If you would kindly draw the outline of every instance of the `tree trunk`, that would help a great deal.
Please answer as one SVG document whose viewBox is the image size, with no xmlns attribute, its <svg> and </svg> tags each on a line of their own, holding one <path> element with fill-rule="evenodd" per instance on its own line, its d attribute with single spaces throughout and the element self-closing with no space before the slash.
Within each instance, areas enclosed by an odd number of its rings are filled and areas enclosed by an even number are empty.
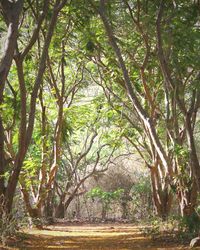
<svg viewBox="0 0 200 250">
<path fill-rule="evenodd" d="M 81 212 L 80 199 L 79 194 L 76 198 L 76 218 L 79 219 L 81 218 Z"/>
<path fill-rule="evenodd" d="M 172 203 L 173 196 L 169 189 L 169 187 L 167 183 L 166 183 L 163 188 L 162 185 L 160 183 L 160 177 L 158 176 L 158 172 L 157 168 L 153 167 L 152 169 L 151 167 L 151 178 L 152 190 L 152 194 L 153 202 L 155 209 L 157 215 L 164 220 L 166 220 L 170 212 L 171 207 Z"/>
<path fill-rule="evenodd" d="M 64 194 L 60 196 L 60 200 L 58 206 L 56 208 L 55 213 L 55 217 L 58 218 L 64 218 L 65 216 L 65 206 L 64 201 L 65 203 L 65 197 L 66 195 Z"/>
<path fill-rule="evenodd" d="M 14 196 L 19 177 L 20 172 L 22 167 L 25 156 L 31 141 L 34 125 L 35 118 L 36 102 L 39 88 L 41 84 L 44 72 L 45 72 L 46 62 L 48 54 L 48 51 L 53 34 L 59 12 L 62 8 L 64 5 L 66 1 L 57 0 L 54 6 L 53 14 L 52 14 L 49 26 L 46 37 L 45 38 L 43 49 L 40 61 L 37 75 L 31 95 L 30 108 L 29 121 L 28 126 L 26 132 L 26 136 L 25 147 L 23 147 L 18 151 L 16 159 L 15 159 L 13 171 L 9 178 L 8 183 L 5 194 L 7 202 L 7 208 L 8 212 L 10 212 L 12 207 L 13 201 Z"/>
<path fill-rule="evenodd" d="M 188 144 L 189 153 L 190 163 L 190 167 L 196 182 L 196 185 L 199 191 L 200 191 L 200 166 L 196 150 L 195 142 L 194 138 L 193 131 L 191 123 L 191 120 L 189 115 L 186 115 L 185 123 L 186 125 L 186 132 Z"/>
<path fill-rule="evenodd" d="M 53 190 L 50 190 L 48 193 L 48 195 L 45 201 L 44 213 L 45 217 L 51 225 L 52 222 L 53 224 L 54 219 L 53 221 L 54 215 L 54 204 L 53 199 L 54 195 L 53 192 L 54 194 Z"/>
<path fill-rule="evenodd" d="M 41 211 L 39 211 L 39 209 L 32 206 L 31 202 L 30 201 L 30 197 L 28 191 L 22 187 L 21 190 L 21 191 L 23 195 L 23 199 L 27 210 L 30 216 L 30 217 L 35 218 L 40 218 L 41 216 Z"/>
<path fill-rule="evenodd" d="M 194 186 L 193 184 L 193 186 L 191 190 L 185 190 L 181 192 L 180 201 L 180 211 L 183 218 L 184 225 L 188 231 L 188 232 L 192 233 L 199 234 L 200 217 L 198 213 L 196 212 L 195 208 L 197 200 L 197 196 L 196 181 Z"/>
<path fill-rule="evenodd" d="M 161 23 L 164 10 L 165 1 L 161 1 L 160 7 L 158 13 L 156 25 L 157 35 L 158 59 L 159 58 L 161 68 L 165 83 L 169 89 L 174 89 L 172 90 L 176 92 L 176 94 L 175 98 L 178 105 L 184 116 L 188 143 L 190 159 L 190 166 L 196 181 L 196 185 L 199 191 L 200 191 L 200 166 L 199 161 L 197 155 L 194 138 L 193 133 L 191 117 L 192 117 L 192 112 L 194 112 L 194 109 L 190 109 L 188 113 L 186 105 L 184 102 L 179 96 L 178 86 L 174 83 L 171 74 L 169 67 L 170 68 L 167 62 L 164 51 L 161 30 Z"/>
<path fill-rule="evenodd" d="M 179 202 L 181 215 L 182 217 L 186 216 L 190 216 L 195 212 L 195 208 L 197 201 L 197 191 L 196 184 L 194 181 L 194 184 L 189 188 L 180 187 L 180 191 L 178 193 Z"/>
<path fill-rule="evenodd" d="M 23 4 L 23 0 L 20 0 L 12 2 L 4 0 L 2 0 L 0 4 L 4 18 L 8 28 L 7 33 L 7 37 L 5 41 L 4 48 L 4 52 L 1 58 L 0 67 L 0 105 L 4 104 L 3 103 L 3 96 L 5 85 L 6 80 L 12 63 L 13 58 L 17 43 L 18 28 L 19 22 L 20 12 L 21 14 Z M 5 192 L 4 173 L 6 165 L 4 147 L 4 131 L 2 118 L 0 115 L 0 195 L 4 195 Z"/>
<path fill-rule="evenodd" d="M 102 211 L 101 216 L 103 221 L 105 221 L 107 216 L 107 207 L 104 205 L 102 205 Z"/>
<path fill-rule="evenodd" d="M 117 44 L 115 36 L 114 36 L 112 28 L 109 22 L 105 12 L 105 1 L 101 0 L 99 10 L 98 10 L 102 20 L 109 39 L 111 45 L 114 51 L 119 62 L 120 67 L 122 71 L 125 85 L 127 92 L 127 94 L 131 101 L 133 105 L 133 106 L 142 122 L 148 132 L 157 153 L 160 159 L 165 170 L 165 176 L 170 179 L 170 178 L 172 174 L 172 169 L 170 164 L 169 164 L 167 155 L 159 138 L 154 125 L 151 118 L 150 117 L 142 106 L 132 86 L 131 80 L 120 49 Z"/>
<path fill-rule="evenodd" d="M 123 201 L 121 204 L 122 208 L 122 219 L 127 219 L 128 217 L 128 213 L 129 215 L 128 210 L 128 206 L 127 201 Z"/>
</svg>

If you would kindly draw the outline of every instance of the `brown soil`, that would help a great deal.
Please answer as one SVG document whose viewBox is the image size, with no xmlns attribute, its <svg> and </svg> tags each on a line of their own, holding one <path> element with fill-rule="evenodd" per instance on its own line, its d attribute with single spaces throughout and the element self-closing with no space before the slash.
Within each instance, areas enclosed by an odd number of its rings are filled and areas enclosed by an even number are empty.
<svg viewBox="0 0 200 250">
<path fill-rule="evenodd" d="M 142 233 L 142 227 L 138 226 L 121 224 L 91 225 L 90 224 L 84 225 L 78 225 L 62 224 L 60 223 L 55 225 L 46 227 L 44 230 L 38 230 L 34 229 L 28 230 L 24 230 L 21 235 L 20 240 L 16 241 L 11 241 L 9 245 L 14 244 L 15 247 L 6 248 L 0 247 L 0 249 L 20 249 L 24 250 L 29 249 L 37 250 L 48 249 L 64 249 L 68 250 L 72 249 L 93 250 L 121 250 L 136 249 L 141 250 L 145 249 L 152 250 L 161 249 L 159 250 L 180 249 L 189 249 L 189 247 L 185 247 L 175 241 L 177 240 L 172 236 L 167 235 L 153 239 L 147 236 Z"/>
</svg>

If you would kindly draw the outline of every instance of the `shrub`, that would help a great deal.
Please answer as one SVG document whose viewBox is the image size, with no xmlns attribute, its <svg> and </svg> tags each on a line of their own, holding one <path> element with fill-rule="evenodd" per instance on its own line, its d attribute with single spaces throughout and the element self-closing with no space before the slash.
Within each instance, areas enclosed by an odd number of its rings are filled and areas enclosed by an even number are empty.
<svg viewBox="0 0 200 250">
<path fill-rule="evenodd" d="M 6 243 L 8 238 L 11 236 L 15 235 L 17 231 L 19 228 L 19 218 L 18 220 L 16 216 L 14 216 L 14 212 L 9 214 L 6 212 L 5 207 L 5 199 L 1 197 L 0 200 L 2 201 L 0 205 L 0 240 L 4 246 Z"/>
<path fill-rule="evenodd" d="M 197 235 L 200 231 L 200 219 L 198 214 L 194 212 L 193 214 L 189 216 L 185 216 L 180 219 L 179 224 L 179 231 L 184 232 L 191 235 L 192 236 L 193 236 Z"/>
</svg>

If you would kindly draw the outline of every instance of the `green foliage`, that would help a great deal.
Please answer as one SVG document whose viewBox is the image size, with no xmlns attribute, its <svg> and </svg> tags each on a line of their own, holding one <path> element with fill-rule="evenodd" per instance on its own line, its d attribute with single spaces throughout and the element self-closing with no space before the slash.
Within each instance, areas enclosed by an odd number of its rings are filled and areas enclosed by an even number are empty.
<svg viewBox="0 0 200 250">
<path fill-rule="evenodd" d="M 191 215 L 180 217 L 179 221 L 179 225 L 178 225 L 180 232 L 188 234 L 188 233 L 192 236 L 194 236 L 198 234 L 200 229 L 200 218 L 199 214 L 198 214 L 195 212 L 194 211 Z"/>
<path fill-rule="evenodd" d="M 30 189 L 33 184 L 35 185 L 37 185 L 39 184 L 39 180 L 37 180 L 37 176 L 38 170 L 40 166 L 40 162 L 37 161 L 33 158 L 29 158 L 24 161 L 22 172 L 21 175 L 22 177 L 23 175 L 22 179 L 24 183 L 26 186 L 27 190 L 31 190 Z"/>
<path fill-rule="evenodd" d="M 71 123 L 69 122 L 68 121 L 67 117 L 64 116 L 64 118 L 62 122 L 62 131 L 61 135 L 62 143 L 64 143 L 68 141 L 70 136 L 70 134 L 71 136 L 73 132 L 73 128 Z"/>
<path fill-rule="evenodd" d="M 53 37 L 48 52 L 48 62 L 39 87 L 39 94 L 34 91 L 37 97 L 33 133 L 21 172 L 28 190 L 33 186 L 37 190 L 42 162 L 42 151 L 45 143 L 45 152 L 46 176 L 52 164 L 57 127 L 60 98 L 64 108 L 61 130 L 58 161 L 59 169 L 55 175 L 64 186 L 67 177 L 72 182 L 72 177 L 69 173 L 73 165 L 88 146 L 93 135 L 97 133 L 91 148 L 76 167 L 76 174 L 82 176 L 86 171 L 88 166 L 93 166 L 99 149 L 104 145 L 100 153 L 100 162 L 103 166 L 113 149 L 118 148 L 120 154 L 125 147 L 130 147 L 127 141 L 122 140 L 123 137 L 129 138 L 140 148 L 145 160 L 153 161 L 152 155 L 157 156 L 156 148 L 146 125 L 138 117 L 127 92 L 122 71 L 115 54 L 109 43 L 103 22 L 98 14 L 99 1 L 93 1 L 77 0 L 65 5 L 59 14 Z M 159 60 L 158 45 L 158 40 L 156 32 L 156 22 L 159 5 L 158 1 L 105 1 L 108 20 L 115 36 L 115 40 L 120 49 L 121 55 L 125 63 L 133 89 L 141 105 L 151 120 L 161 144 L 171 162 L 177 162 L 177 168 L 178 174 L 174 173 L 174 194 L 182 189 L 190 191 L 192 184 L 190 160 L 187 137 L 185 133 L 185 117 L 179 104 L 184 105 L 187 114 L 193 105 L 198 108 L 200 42 L 199 21 L 199 6 L 196 1 L 165 1 L 161 25 L 161 30 L 163 50 L 174 86 L 166 86 Z M 10 70 L 3 94 L 3 101 L 0 107 L 0 111 L 3 124 L 2 134 L 6 137 L 4 143 L 6 156 L 12 158 L 4 169 L 5 187 L 13 170 L 13 162 L 15 162 L 17 153 L 24 145 L 20 145 L 20 124 L 29 127 L 29 115 L 35 105 L 29 105 L 32 95 L 46 35 L 51 17 L 54 1 L 51 2 L 35 43 L 24 59 L 23 63 L 23 72 L 18 72 L 14 62 Z M 43 5 L 43 0 L 29 2 L 24 1 L 23 15 L 18 34 L 16 59 L 29 43 L 34 32 L 37 19 Z M 137 211 L 148 204 L 151 197 L 149 178 L 141 177 L 132 189 L 133 202 Z M 93 199 L 99 199 L 107 209 L 111 202 L 119 200 L 123 193 L 122 189 L 111 192 L 106 192 L 99 188 L 95 188 L 87 194 Z M 22 96 L 20 90 L 23 84 L 19 84 L 18 75 L 23 74 L 26 96 L 26 124 L 22 124 L 21 115 Z M 183 218 L 182 227 L 197 233 L 198 228 L 195 224 L 196 217 Z M 42 131 L 41 110 L 42 102 L 46 109 L 46 130 L 44 135 Z M 197 108 L 191 117 L 192 129 L 198 126 L 198 111 Z M 5 38 L 6 24 L 0 16 L 1 43 Z M 169 100 L 169 112 L 166 107 L 167 93 Z M 63 73 L 60 63 L 64 62 Z M 127 6 L 126 2 L 130 3 L 130 10 Z M 146 66 L 142 65 L 146 58 Z M 143 69 L 144 77 L 140 76 Z"/>
<path fill-rule="evenodd" d="M 164 222 L 160 220 L 162 219 L 154 218 L 153 218 L 149 226 L 143 228 L 145 229 L 142 230 L 144 235 L 146 236 L 150 236 L 152 239 L 156 239 L 161 233 L 161 224 Z"/>
<path fill-rule="evenodd" d="M 159 237 L 164 234 L 168 234 L 175 235 L 178 240 L 181 241 L 186 242 L 197 235 L 199 233 L 200 225 L 200 220 L 199 216 L 195 213 L 194 213 L 190 216 L 183 216 L 185 217 L 177 216 L 170 216 L 166 221 L 162 221 L 162 220 L 155 217 L 152 217 L 150 221 L 149 226 L 145 227 L 143 231 L 145 235 L 147 235 L 155 239 Z"/>
<path fill-rule="evenodd" d="M 134 185 L 132 189 L 133 194 L 137 195 L 141 195 L 145 193 L 148 194 L 150 191 L 150 186 L 151 188 L 149 178 L 141 177 L 143 178 L 140 178 L 138 182 L 136 182 L 138 183 Z"/>
<path fill-rule="evenodd" d="M 149 176 L 141 175 L 140 175 L 137 177 L 137 181 L 133 186 L 131 190 L 132 203 L 134 206 L 134 208 L 132 212 L 133 214 L 137 214 L 138 218 L 141 219 L 147 220 L 152 217 L 153 213 L 152 208 L 152 202 L 151 185 Z"/>
<path fill-rule="evenodd" d="M 102 188 L 97 187 L 95 188 L 94 188 L 89 192 L 88 193 L 88 197 L 95 198 L 99 198 L 107 202 L 110 202 L 112 200 L 119 199 L 124 191 L 125 190 L 121 189 L 120 188 L 115 191 L 111 192 L 106 192 L 101 189 Z"/>
<path fill-rule="evenodd" d="M 92 199 L 99 199 L 101 202 L 103 206 L 106 210 L 109 210 L 111 205 L 111 202 L 119 200 L 122 196 L 124 192 L 124 190 L 120 188 L 112 192 L 107 192 L 102 190 L 101 188 L 97 187 L 95 188 L 94 188 L 87 193 L 87 196 Z"/>
<path fill-rule="evenodd" d="M 188 149 L 182 146 L 183 145 L 175 144 L 174 148 L 174 152 L 176 156 L 182 158 L 182 160 L 188 160 L 189 154 Z"/>
</svg>

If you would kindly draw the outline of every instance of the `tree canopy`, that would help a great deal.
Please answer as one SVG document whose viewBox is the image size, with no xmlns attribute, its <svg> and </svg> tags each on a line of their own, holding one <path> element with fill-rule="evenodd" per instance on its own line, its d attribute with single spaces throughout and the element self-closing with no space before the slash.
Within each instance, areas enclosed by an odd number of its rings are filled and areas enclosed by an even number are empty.
<svg viewBox="0 0 200 250">
<path fill-rule="evenodd" d="M 117 164 L 117 157 L 135 155 L 140 157 L 145 168 L 148 172 L 151 185 L 151 196 L 148 191 L 150 185 L 145 185 L 146 179 L 138 178 L 139 182 L 132 190 L 133 182 L 130 177 L 130 189 L 120 184 L 114 190 L 105 190 L 97 186 L 89 192 L 90 198 L 100 198 L 104 209 L 110 207 L 111 200 L 121 200 L 125 209 L 131 192 L 142 201 L 142 192 L 146 193 L 145 201 L 152 197 L 155 213 L 163 219 L 167 218 L 175 201 L 182 216 L 191 216 L 196 212 L 199 205 L 200 177 L 199 149 L 200 67 L 200 8 L 199 1 L 193 0 L 189 1 L 179 0 L 170 1 L 124 0 L 119 1 L 101 0 L 78 1 L 62 0 L 10 1 L 2 0 L 0 4 L 1 8 L 0 23 L 1 56 L 0 67 L 0 199 L 8 215 L 12 210 L 14 198 L 20 190 L 27 211 L 32 218 L 63 217 L 71 202 L 85 192 L 85 184 L 92 177 L 96 178 L 106 172 L 112 164 Z M 119 174 L 117 178 L 124 178 Z"/>
</svg>

